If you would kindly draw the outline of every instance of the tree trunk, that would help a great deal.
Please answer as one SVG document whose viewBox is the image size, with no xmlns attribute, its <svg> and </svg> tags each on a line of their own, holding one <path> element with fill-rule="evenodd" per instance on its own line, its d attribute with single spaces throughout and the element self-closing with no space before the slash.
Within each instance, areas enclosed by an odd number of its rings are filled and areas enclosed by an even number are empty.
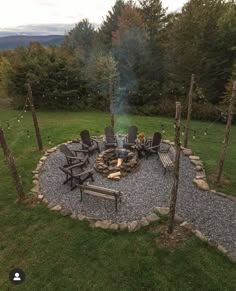
<svg viewBox="0 0 236 291">
<path fill-rule="evenodd" d="M 218 168 L 217 178 L 217 182 L 220 182 L 223 170 L 224 163 L 225 159 L 226 152 L 228 144 L 230 131 L 233 115 L 233 110 L 235 105 L 236 97 L 236 81 L 234 81 L 233 86 L 232 96 L 229 107 L 228 112 L 228 118 L 226 127 L 225 131 L 224 142 L 222 148 L 221 155 Z"/>
<path fill-rule="evenodd" d="M 111 125 L 114 129 L 114 121 L 115 123 L 114 118 L 113 103 L 112 88 L 112 82 L 110 77 L 109 80 L 109 91 L 110 107 L 110 113 Z"/>
<path fill-rule="evenodd" d="M 181 147 L 180 140 L 180 130 L 181 110 L 181 104 L 180 102 L 176 102 L 176 114 L 175 118 L 176 120 L 175 139 L 175 144 L 176 154 L 175 161 L 174 176 L 174 180 L 172 189 L 171 194 L 169 211 L 168 224 L 168 233 L 172 233 L 173 232 L 174 220 L 176 204 L 177 196 L 179 181 L 179 177 L 180 157 L 180 151 Z"/>
<path fill-rule="evenodd" d="M 184 147 L 187 147 L 188 145 L 188 137 L 190 122 L 191 118 L 192 106 L 193 89 L 195 81 L 195 76 L 193 73 L 191 77 L 191 81 L 190 88 L 188 98 L 189 99 L 188 102 L 188 111 L 186 123 L 184 135 Z"/>
<path fill-rule="evenodd" d="M 43 149 L 43 145 L 42 141 L 39 127 L 36 113 L 33 101 L 32 92 L 30 82 L 28 82 L 28 98 L 31 111 L 34 125 L 35 129 L 36 137 L 39 150 L 42 151 Z"/>
<path fill-rule="evenodd" d="M 0 143 L 7 161 L 10 171 L 12 177 L 14 181 L 15 186 L 18 196 L 17 202 L 22 202 L 24 201 L 26 197 L 25 193 L 23 189 L 22 183 L 17 171 L 15 163 L 15 161 L 9 148 L 5 138 L 3 129 L 0 126 Z"/>
</svg>

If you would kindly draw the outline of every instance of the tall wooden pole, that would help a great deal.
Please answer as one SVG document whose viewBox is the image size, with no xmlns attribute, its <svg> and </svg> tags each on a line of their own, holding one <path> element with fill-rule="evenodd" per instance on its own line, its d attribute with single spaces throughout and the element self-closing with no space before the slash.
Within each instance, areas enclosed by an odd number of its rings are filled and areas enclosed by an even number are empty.
<svg viewBox="0 0 236 291">
<path fill-rule="evenodd" d="M 113 101 L 112 86 L 112 81 L 110 76 L 109 79 L 109 91 L 110 107 L 110 115 L 111 121 L 111 125 L 114 129 L 114 116 L 113 105 Z"/>
<path fill-rule="evenodd" d="M 42 151 L 43 149 L 43 145 L 42 141 L 39 127 L 36 113 L 35 109 L 32 95 L 32 91 L 31 86 L 29 80 L 28 82 L 28 95 L 29 103 L 32 115 L 34 125 L 35 129 L 36 137 L 38 145 L 39 150 Z"/>
<path fill-rule="evenodd" d="M 15 163 L 15 161 L 9 148 L 5 138 L 3 129 L 0 126 L 0 143 L 7 161 L 10 171 L 12 177 L 14 181 L 14 182 L 18 197 L 17 202 L 22 202 L 24 201 L 26 197 L 25 193 L 23 189 L 22 183 L 17 171 Z"/>
<path fill-rule="evenodd" d="M 220 181 L 222 175 L 225 158 L 227 148 L 228 144 L 230 131 L 233 115 L 233 111 L 236 101 L 236 81 L 234 81 L 233 86 L 232 96 L 231 99 L 228 111 L 228 116 L 227 123 L 225 131 L 224 143 L 223 144 L 220 159 L 218 169 L 217 178 L 217 182 L 221 182 Z"/>
<path fill-rule="evenodd" d="M 190 87 L 188 97 L 188 110 L 186 123 L 184 135 L 184 147 L 187 147 L 188 145 L 188 136 L 190 123 L 191 117 L 192 107 L 192 103 L 193 91 L 195 80 L 195 75 L 193 74 L 192 73 Z"/>
<path fill-rule="evenodd" d="M 173 232 L 174 220 L 176 204 L 177 196 L 179 182 L 179 178 L 180 158 L 180 152 L 181 148 L 180 137 L 180 131 L 181 111 L 181 104 L 180 102 L 176 102 L 176 114 L 175 118 L 176 120 L 175 139 L 175 146 L 176 152 L 175 161 L 174 176 L 174 180 L 172 189 L 171 194 L 169 211 L 168 224 L 168 233 L 172 233 Z"/>
</svg>

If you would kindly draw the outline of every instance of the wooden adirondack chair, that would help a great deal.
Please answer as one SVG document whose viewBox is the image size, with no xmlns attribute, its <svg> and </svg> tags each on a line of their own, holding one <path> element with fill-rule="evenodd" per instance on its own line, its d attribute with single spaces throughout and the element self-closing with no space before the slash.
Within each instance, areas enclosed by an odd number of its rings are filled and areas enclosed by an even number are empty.
<svg viewBox="0 0 236 291">
<path fill-rule="evenodd" d="M 105 133 L 105 147 L 108 148 L 113 147 L 117 147 L 117 140 L 112 127 L 106 127 L 104 131 Z"/>
<path fill-rule="evenodd" d="M 160 145 L 162 137 L 162 136 L 159 132 L 155 132 L 153 136 L 152 140 L 149 140 L 147 141 L 145 146 L 146 158 L 152 154 L 158 154 L 158 153 L 160 149 Z"/>
<path fill-rule="evenodd" d="M 82 185 L 86 180 L 90 179 L 93 181 L 94 181 L 93 174 L 93 169 L 88 170 L 84 170 L 84 163 L 79 163 L 66 168 L 60 167 L 59 168 L 60 170 L 66 174 L 66 178 L 63 184 L 68 184 L 66 183 L 70 182 L 71 191 L 75 189 L 78 185 Z"/>
<path fill-rule="evenodd" d="M 128 134 L 125 138 L 124 143 L 124 147 L 128 148 L 129 147 L 133 146 L 137 143 L 135 141 L 137 137 L 138 128 L 135 126 L 130 126 L 128 129 Z"/>
<path fill-rule="evenodd" d="M 89 154 L 91 154 L 96 151 L 100 152 L 100 150 L 99 146 L 98 141 L 95 140 L 90 137 L 90 134 L 88 130 L 85 130 L 81 131 L 80 135 L 82 142 L 82 148 L 83 150 L 87 150 Z"/>
<path fill-rule="evenodd" d="M 64 167 L 68 167 L 75 164 L 82 163 L 84 164 L 89 163 L 88 155 L 88 151 L 86 150 L 73 150 L 73 151 L 68 148 L 65 144 L 61 144 L 59 148 L 61 152 L 65 155 L 67 162 L 68 163 L 64 165 Z M 81 155 L 78 155 L 79 154 Z"/>
</svg>

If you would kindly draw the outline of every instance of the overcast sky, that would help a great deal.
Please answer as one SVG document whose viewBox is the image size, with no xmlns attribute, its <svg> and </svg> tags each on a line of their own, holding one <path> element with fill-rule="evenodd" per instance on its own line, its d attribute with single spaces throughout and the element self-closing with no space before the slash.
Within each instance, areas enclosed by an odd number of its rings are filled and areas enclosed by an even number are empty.
<svg viewBox="0 0 236 291">
<path fill-rule="evenodd" d="M 20 25 L 39 24 L 62 23 L 76 23 L 84 18 L 88 18 L 91 22 L 100 24 L 107 12 L 114 4 L 116 0 L 0 0 L 0 28 L 16 27 Z M 186 0 L 163 0 L 162 2 L 164 7 L 169 7 L 168 11 L 174 11 L 182 7 Z"/>
</svg>

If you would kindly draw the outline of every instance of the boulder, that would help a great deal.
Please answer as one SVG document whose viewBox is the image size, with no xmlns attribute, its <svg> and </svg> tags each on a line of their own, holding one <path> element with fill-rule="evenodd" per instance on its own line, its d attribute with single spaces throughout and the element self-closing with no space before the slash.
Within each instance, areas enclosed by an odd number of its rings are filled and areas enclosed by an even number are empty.
<svg viewBox="0 0 236 291">
<path fill-rule="evenodd" d="M 229 252 L 227 255 L 231 262 L 232 262 L 236 263 L 236 249 L 234 250 Z"/>
<path fill-rule="evenodd" d="M 143 227 L 148 226 L 150 224 L 148 220 L 144 217 L 142 217 L 142 219 L 140 221 L 140 225 Z"/>
<path fill-rule="evenodd" d="M 53 207 L 50 209 L 53 211 L 59 211 L 63 208 L 59 205 L 57 205 Z"/>
<path fill-rule="evenodd" d="M 157 207 L 153 209 L 155 210 L 153 211 L 160 213 L 162 215 L 168 215 L 169 211 L 169 208 L 167 207 Z"/>
<path fill-rule="evenodd" d="M 194 232 L 197 237 L 201 240 L 204 241 L 208 241 L 207 237 L 198 230 L 195 230 Z"/>
<path fill-rule="evenodd" d="M 191 155 L 189 156 L 190 160 L 200 160 L 200 157 L 198 156 Z"/>
<path fill-rule="evenodd" d="M 99 228 L 106 229 L 110 228 L 110 227 L 112 223 L 112 221 L 110 220 L 104 220 L 100 221 L 96 221 L 94 226 Z"/>
<path fill-rule="evenodd" d="M 198 165 L 197 165 L 195 169 L 195 170 L 199 172 L 203 170 L 202 166 Z"/>
<path fill-rule="evenodd" d="M 44 195 L 40 194 L 38 196 L 39 201 L 40 199 L 41 201 L 44 197 Z"/>
<path fill-rule="evenodd" d="M 68 209 L 64 209 L 66 208 L 62 209 L 60 213 L 61 213 L 62 216 L 67 216 L 72 214 L 72 211 Z"/>
<path fill-rule="evenodd" d="M 160 220 L 160 217 L 155 214 L 156 213 L 152 213 L 146 217 L 147 221 L 150 222 L 155 222 Z"/>
<path fill-rule="evenodd" d="M 138 221 L 131 221 L 133 222 L 129 222 L 128 225 L 128 230 L 129 232 L 133 232 L 137 231 L 140 227 L 140 223 L 139 225 Z"/>
<path fill-rule="evenodd" d="M 118 224 L 111 224 L 110 227 L 110 229 L 114 230 L 118 230 L 119 228 Z"/>
<path fill-rule="evenodd" d="M 184 222 L 180 224 L 180 226 L 185 228 L 186 229 L 191 231 L 193 228 L 192 224 L 189 223 L 185 221 Z"/>
<path fill-rule="evenodd" d="M 198 179 L 194 178 L 193 181 L 194 184 L 201 190 L 207 191 L 210 190 L 209 186 L 207 182 L 201 179 Z"/>
<path fill-rule="evenodd" d="M 73 219 L 77 219 L 77 214 L 74 212 L 73 212 L 70 217 Z"/>
<path fill-rule="evenodd" d="M 183 152 L 184 155 L 187 156 L 192 156 L 192 154 L 193 154 L 191 149 L 184 149 Z"/>
<path fill-rule="evenodd" d="M 128 224 L 126 223 L 119 223 L 119 226 L 120 230 L 126 230 L 128 228 Z"/>
<path fill-rule="evenodd" d="M 195 166 L 199 166 L 203 167 L 203 162 L 200 160 L 191 160 L 191 163 Z"/>
<path fill-rule="evenodd" d="M 52 208 L 58 204 L 55 202 L 50 202 L 47 207 L 50 208 Z"/>
<path fill-rule="evenodd" d="M 86 216 L 82 215 L 83 214 L 78 214 L 77 217 L 78 220 L 82 221 L 86 220 Z"/>
</svg>

